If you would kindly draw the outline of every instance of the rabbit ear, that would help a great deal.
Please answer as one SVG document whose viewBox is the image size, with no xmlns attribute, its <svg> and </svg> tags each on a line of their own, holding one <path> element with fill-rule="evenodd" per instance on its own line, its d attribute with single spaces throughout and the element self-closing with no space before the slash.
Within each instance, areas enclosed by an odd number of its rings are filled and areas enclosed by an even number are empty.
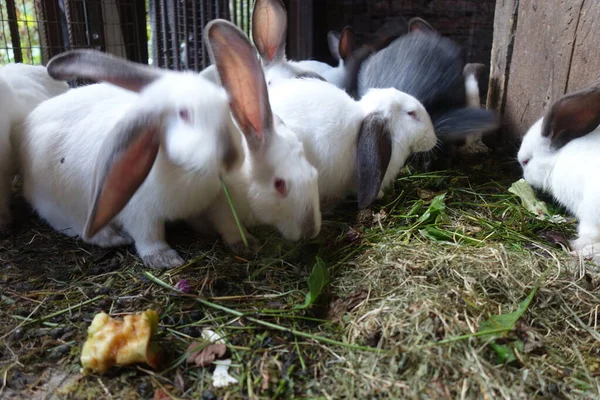
<svg viewBox="0 0 600 400">
<path fill-rule="evenodd" d="M 339 54 L 342 60 L 346 61 L 352 54 L 356 47 L 356 38 L 354 32 L 350 26 L 346 26 L 342 31 L 341 36 L 339 43 Z"/>
<path fill-rule="evenodd" d="M 358 197 L 358 206 L 360 210 L 371 205 L 376 198 L 380 190 L 382 182 L 391 158 L 391 148 L 392 146 L 391 135 L 386 119 L 379 113 L 371 113 L 363 121 L 360 128 L 357 147 L 355 171 L 357 177 Z"/>
<path fill-rule="evenodd" d="M 545 115 L 542 130 L 542 136 L 549 137 L 552 145 L 556 148 L 560 148 L 565 145 L 570 141 L 586 135 L 597 128 L 600 124 L 600 82 L 599 82 L 587 88 L 564 96 L 558 100 L 553 104 Z"/>
<path fill-rule="evenodd" d="M 97 170 L 94 185 L 91 211 L 88 217 L 84 231 L 85 237 L 93 237 L 97 232 L 108 224 L 126 205 L 147 177 L 157 156 L 160 144 L 160 133 L 162 129 L 162 116 L 154 113 L 146 115 L 137 115 L 129 120 L 119 123 L 116 128 L 117 132 L 110 133 L 102 147 L 97 165 Z"/>
<path fill-rule="evenodd" d="M 243 32 L 229 21 L 221 20 L 213 20 L 205 27 L 205 34 L 212 60 L 216 66 L 223 86 L 229 94 L 231 111 L 245 136 L 251 150 L 255 151 L 261 148 L 268 139 L 273 130 L 273 118 L 263 71 L 253 48 L 249 41 Z"/>
<path fill-rule="evenodd" d="M 338 61 L 341 59 L 339 51 L 339 46 L 341 35 L 339 32 L 335 31 L 331 30 L 333 31 L 329 31 L 327 35 L 328 45 L 330 52 L 334 58 Z"/>
<path fill-rule="evenodd" d="M 122 59 L 96 50 L 86 49 L 79 49 L 62 53 L 52 58 L 48 63 L 46 69 L 51 77 L 58 80 L 89 79 L 95 81 L 104 81 L 134 92 L 139 92 L 146 86 L 153 82 L 162 76 L 161 72 L 154 68 Z"/>
<path fill-rule="evenodd" d="M 253 13 L 252 22 L 252 35 L 254 43 L 263 61 L 266 65 L 274 61 L 280 61 L 285 60 L 286 34 L 287 32 L 287 15 L 284 4 L 280 0 L 256 0 Z"/>
<path fill-rule="evenodd" d="M 428 34 L 437 34 L 437 32 L 429 23 L 422 19 L 417 17 L 413 17 L 415 18 L 410 19 L 408 23 L 409 32 L 420 32 Z"/>
</svg>

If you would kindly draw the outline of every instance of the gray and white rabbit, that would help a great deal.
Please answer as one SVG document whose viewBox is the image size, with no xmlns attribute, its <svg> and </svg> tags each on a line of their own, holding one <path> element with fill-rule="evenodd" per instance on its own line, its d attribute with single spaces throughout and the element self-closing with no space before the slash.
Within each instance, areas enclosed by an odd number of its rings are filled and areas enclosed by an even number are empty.
<svg viewBox="0 0 600 400">
<path fill-rule="evenodd" d="M 447 156 L 451 156 L 454 146 L 464 144 L 465 140 L 472 136 L 495 131 L 499 125 L 498 117 L 494 111 L 469 106 L 475 102 L 467 99 L 465 76 L 465 64 L 460 47 L 451 40 L 442 36 L 427 23 L 419 18 L 414 18 L 409 21 L 409 33 L 398 38 L 385 48 L 364 61 L 358 76 L 358 92 L 360 97 L 370 89 L 392 87 L 415 97 L 424 105 L 431 117 L 438 138 Z M 470 98 L 474 97 L 471 90 Z"/>
<path fill-rule="evenodd" d="M 329 206 L 349 195 L 357 196 L 359 208 L 364 208 L 372 204 L 375 199 L 383 195 L 383 191 L 398 174 L 411 154 L 430 150 L 436 145 L 436 138 L 430 118 L 422 104 L 412 96 L 392 88 L 369 90 L 358 102 L 340 88 L 327 82 L 314 79 L 288 79 L 270 87 L 269 91 L 273 110 L 291 130 L 295 132 L 303 143 L 308 161 L 317 168 L 319 175 L 319 192 L 322 202 Z"/>
</svg>

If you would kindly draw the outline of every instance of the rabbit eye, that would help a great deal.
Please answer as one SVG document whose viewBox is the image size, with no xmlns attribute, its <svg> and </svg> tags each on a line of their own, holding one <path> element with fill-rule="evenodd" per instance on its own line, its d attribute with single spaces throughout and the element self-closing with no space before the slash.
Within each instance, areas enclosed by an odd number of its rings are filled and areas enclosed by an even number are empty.
<svg viewBox="0 0 600 400">
<path fill-rule="evenodd" d="M 286 184 L 285 180 L 278 178 L 276 180 L 275 178 L 274 186 L 277 191 L 278 192 L 282 195 L 285 195 L 286 193 Z"/>
<path fill-rule="evenodd" d="M 530 159 L 526 159 L 522 161 L 522 165 L 525 166 L 529 163 Z"/>
<path fill-rule="evenodd" d="M 184 121 L 188 123 L 192 122 L 191 121 L 190 113 L 188 109 L 184 108 L 179 110 L 179 117 Z"/>
<path fill-rule="evenodd" d="M 412 117 L 416 117 L 416 112 L 411 110 L 412 111 L 408 111 L 407 114 Z"/>
</svg>

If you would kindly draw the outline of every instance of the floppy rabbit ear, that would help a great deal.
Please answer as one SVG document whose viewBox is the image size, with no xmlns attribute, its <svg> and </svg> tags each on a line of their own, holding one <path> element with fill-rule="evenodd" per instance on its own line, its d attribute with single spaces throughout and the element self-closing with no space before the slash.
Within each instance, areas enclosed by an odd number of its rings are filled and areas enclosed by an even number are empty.
<svg viewBox="0 0 600 400">
<path fill-rule="evenodd" d="M 350 26 L 346 26 L 342 31 L 341 36 L 339 43 L 339 55 L 342 60 L 346 61 L 352 54 L 356 47 L 356 38 L 354 32 Z"/>
<path fill-rule="evenodd" d="M 542 127 L 542 136 L 549 137 L 552 145 L 556 148 L 561 148 L 570 141 L 586 135 L 596 129 L 600 124 L 600 82 L 584 89 L 564 96 L 557 100 L 550 108 L 545 115 Z"/>
<path fill-rule="evenodd" d="M 338 62 L 341 58 L 339 51 L 339 46 L 341 35 L 339 32 L 335 31 L 331 30 L 333 31 L 329 31 L 327 35 L 328 47 L 331 54 Z"/>
<path fill-rule="evenodd" d="M 117 125 L 114 132 L 108 136 L 100 151 L 100 157 L 96 164 L 97 168 L 94 184 L 91 210 L 87 220 L 84 232 L 85 237 L 90 238 L 109 223 L 126 205 L 148 176 L 158 154 L 160 143 L 160 135 L 162 128 L 162 117 L 154 113 L 146 115 L 137 115 Z"/>
<path fill-rule="evenodd" d="M 371 113 L 363 121 L 361 125 L 358 140 L 356 158 L 355 171 L 357 179 L 358 195 L 358 205 L 359 209 L 363 209 L 371 205 L 376 198 L 380 190 L 382 182 L 388 167 L 391 157 L 392 146 L 391 135 L 386 119 L 379 113 Z"/>
<path fill-rule="evenodd" d="M 267 65 L 274 61 L 280 61 L 285 60 L 286 34 L 287 32 L 287 15 L 285 7 L 280 0 L 256 0 L 253 13 L 252 22 L 252 35 L 254 43 L 265 65 Z"/>
<path fill-rule="evenodd" d="M 107 82 L 125 89 L 136 92 L 140 91 L 146 86 L 161 77 L 162 73 L 158 70 L 154 68 L 140 64 L 131 62 L 96 50 L 86 49 L 78 49 L 69 51 L 59 54 L 51 59 L 48 63 L 46 68 L 50 76 L 57 80 L 89 79 L 95 81 L 100 81 Z"/>
<path fill-rule="evenodd" d="M 408 23 L 409 31 L 410 32 L 419 32 L 427 34 L 436 34 L 438 33 L 429 23 L 422 19 L 417 17 L 411 18 Z"/>
<path fill-rule="evenodd" d="M 205 27 L 205 36 L 211 57 L 217 68 L 223 86 L 230 96 L 230 108 L 252 151 L 261 149 L 273 130 L 273 117 L 269 102 L 267 87 L 264 76 L 263 70 L 253 48 L 245 34 L 238 28 L 227 20 L 213 20 Z"/>
</svg>

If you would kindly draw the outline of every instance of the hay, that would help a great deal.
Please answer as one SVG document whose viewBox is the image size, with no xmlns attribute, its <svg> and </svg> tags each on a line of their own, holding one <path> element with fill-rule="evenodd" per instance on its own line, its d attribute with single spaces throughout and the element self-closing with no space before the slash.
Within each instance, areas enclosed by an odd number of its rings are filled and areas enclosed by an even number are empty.
<svg viewBox="0 0 600 400">
<path fill-rule="evenodd" d="M 131 248 L 104 250 L 58 235 L 31 214 L 20 198 L 14 203 L 18 223 L 11 234 L 0 241 L 0 389 L 0 397 L 19 397 L 53 393 L 62 398 L 151 398 L 157 388 L 178 398 L 339 398 L 492 399 L 567 398 L 592 399 L 600 397 L 600 336 L 597 325 L 600 277 L 596 266 L 571 258 L 554 240 L 574 235 L 573 222 L 560 224 L 536 220 L 507 189 L 518 177 L 513 164 L 488 158 L 462 170 L 400 176 L 392 193 L 369 212 L 357 215 L 351 202 L 324 216 L 323 233 L 315 240 L 301 244 L 283 243 L 271 229 L 255 232 L 264 244 L 259 259 L 247 261 L 235 257 L 217 240 L 200 236 L 178 225 L 169 230 L 169 239 L 191 263 L 149 279 Z M 160 311 L 160 342 L 170 355 L 164 369 L 153 372 L 141 366 L 116 369 L 101 377 L 78 375 L 78 359 L 90 319 L 101 310 L 114 314 L 140 311 L 150 307 Z M 199 369 L 185 364 L 185 348 L 207 327 L 225 336 L 234 361 L 230 370 L 240 384 L 217 390 L 210 386 L 211 369 Z M 524 343 L 515 363 L 496 364 L 496 354 L 487 339 L 473 335 L 488 316 L 513 312 L 538 282 L 541 287 L 514 331 L 507 332 L 502 344 Z M 308 277 L 317 254 L 328 263 L 332 282 L 308 311 L 291 310 L 304 302 Z M 185 297 L 164 286 L 173 286 L 185 278 L 194 295 Z M 431 207 L 432 200 L 443 193 L 445 208 Z"/>
</svg>

